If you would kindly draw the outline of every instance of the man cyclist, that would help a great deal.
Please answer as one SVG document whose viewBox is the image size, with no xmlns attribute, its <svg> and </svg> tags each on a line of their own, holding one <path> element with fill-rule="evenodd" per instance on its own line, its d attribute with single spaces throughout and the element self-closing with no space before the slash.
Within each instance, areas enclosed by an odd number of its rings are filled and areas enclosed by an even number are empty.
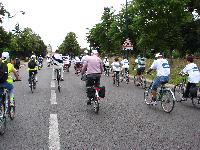
<svg viewBox="0 0 200 150">
<path fill-rule="evenodd" d="M 126 72 L 129 74 L 129 62 L 127 58 L 126 57 L 121 61 L 122 69 L 122 76 L 124 76 Z"/>
<path fill-rule="evenodd" d="M 74 67 L 75 71 L 75 75 L 76 74 L 80 73 L 77 71 L 80 71 L 82 67 L 82 63 L 79 57 L 77 55 L 75 58 L 75 63 Z"/>
<path fill-rule="evenodd" d="M 137 76 L 136 74 L 137 78 L 138 80 L 139 78 L 139 81 L 138 86 L 140 82 L 141 82 L 143 74 L 145 70 L 146 60 L 146 58 L 142 57 L 139 55 L 138 55 L 136 60 L 135 61 L 135 62 L 137 66 L 137 71 L 136 69 L 137 73 Z"/>
<path fill-rule="evenodd" d="M 121 70 L 121 67 L 119 66 L 121 66 L 118 58 L 117 57 L 113 60 L 115 61 L 111 64 L 113 73 L 116 74 L 114 73 L 119 74 Z M 115 83 L 115 78 L 114 77 L 116 76 L 113 75 L 113 83 Z"/>
<path fill-rule="evenodd" d="M 83 66 L 81 74 L 82 74 L 82 75 L 86 73 L 87 77 L 86 87 L 90 87 L 94 85 L 95 85 L 99 86 L 100 84 L 100 78 L 103 71 L 103 66 L 102 61 L 98 56 L 98 52 L 97 50 L 93 50 L 91 56 L 88 56 L 86 59 L 86 61 Z M 90 100 L 86 103 L 89 105 L 91 104 L 91 100 Z M 86 71 L 87 69 L 87 73 Z"/>
<path fill-rule="evenodd" d="M 61 75 L 61 81 L 64 81 L 63 76 L 63 61 L 62 56 L 63 55 L 59 54 L 59 50 L 58 49 L 54 52 L 56 53 L 52 56 L 53 62 L 53 79 L 56 80 L 55 75 L 56 77 L 56 69 L 60 69 Z"/>
<path fill-rule="evenodd" d="M 81 61 L 83 65 L 86 61 L 86 59 L 89 55 L 88 56 L 88 51 L 86 49 L 84 52 L 84 55 L 81 60 Z"/>
<path fill-rule="evenodd" d="M 105 74 L 106 74 L 108 69 L 109 69 L 110 65 L 109 67 L 110 63 L 109 65 L 109 60 L 106 56 L 103 61 L 103 66 Z"/>
<path fill-rule="evenodd" d="M 40 55 L 38 58 L 39 67 L 41 64 L 41 69 L 43 65 L 43 57 Z"/>
<path fill-rule="evenodd" d="M 38 63 L 36 59 L 36 56 L 34 55 L 32 55 L 28 63 L 28 67 L 29 77 L 28 82 L 29 80 L 29 87 L 31 84 L 30 85 L 32 73 L 34 73 L 35 78 L 36 82 L 38 81 L 37 77 L 38 69 Z"/>
<path fill-rule="evenodd" d="M 0 87 L 6 88 L 8 91 L 8 93 L 10 97 L 10 106 L 14 106 L 14 88 L 13 84 L 12 73 L 13 73 L 16 79 L 16 80 L 20 80 L 20 78 L 18 74 L 16 69 L 14 67 L 12 63 L 10 63 L 9 58 L 9 53 L 7 52 L 3 52 L 2 55 L 2 59 L 1 61 L 7 65 L 7 69 L 8 75 L 7 79 L 5 81 L 1 81 L 0 83 Z M 0 93 L 1 95 L 3 91 L 0 91 Z M 1 98 L 3 97 L 0 97 L 0 99 Z M 1 99 L 0 100 L 1 102 Z"/>
<path fill-rule="evenodd" d="M 190 88 L 194 88 L 196 87 L 196 83 L 197 85 L 200 81 L 200 74 L 199 70 L 197 66 L 193 61 L 193 57 L 190 55 L 188 56 L 187 57 L 187 64 L 184 69 L 179 73 L 182 74 L 186 74 L 190 75 L 188 77 L 188 82 L 186 86 L 186 89 L 183 95 L 183 98 L 181 99 L 182 101 L 187 100 L 185 99 L 189 97 L 190 89 Z"/>
<path fill-rule="evenodd" d="M 19 58 L 15 58 L 14 65 L 15 69 L 18 71 L 20 67 L 20 59 Z"/>
<path fill-rule="evenodd" d="M 156 70 L 157 74 L 154 80 L 153 79 L 153 84 L 151 85 L 152 95 L 152 100 L 151 104 L 156 105 L 156 93 L 157 89 L 161 84 L 168 83 L 169 79 L 170 72 L 170 68 L 169 64 L 167 60 L 162 57 L 164 56 L 160 53 L 157 53 L 155 57 L 157 57 L 157 60 L 154 60 L 154 61 L 151 66 L 147 72 L 147 74 L 151 72 L 152 70 Z"/>
</svg>

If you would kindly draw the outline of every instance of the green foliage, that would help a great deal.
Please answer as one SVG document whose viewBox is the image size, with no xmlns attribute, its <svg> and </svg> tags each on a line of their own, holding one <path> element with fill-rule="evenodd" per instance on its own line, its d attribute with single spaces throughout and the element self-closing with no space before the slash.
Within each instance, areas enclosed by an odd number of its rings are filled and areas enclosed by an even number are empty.
<svg viewBox="0 0 200 150">
<path fill-rule="evenodd" d="M 76 55 L 80 54 L 80 47 L 77 40 L 76 34 L 73 32 L 69 32 L 62 43 L 59 47 L 60 52 L 64 55 L 68 54 L 72 55 Z"/>
</svg>

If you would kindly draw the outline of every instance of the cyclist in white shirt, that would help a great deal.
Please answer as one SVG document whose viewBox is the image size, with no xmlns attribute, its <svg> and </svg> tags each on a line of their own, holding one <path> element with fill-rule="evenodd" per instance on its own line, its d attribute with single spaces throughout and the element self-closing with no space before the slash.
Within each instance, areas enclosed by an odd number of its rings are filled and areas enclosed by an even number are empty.
<svg viewBox="0 0 200 150">
<path fill-rule="evenodd" d="M 138 55 L 136 60 L 135 61 L 136 65 L 137 63 L 137 80 L 138 78 L 141 82 L 143 74 L 145 70 L 146 60 L 146 58 L 142 57 L 139 55 Z"/>
<path fill-rule="evenodd" d="M 81 60 L 82 64 L 86 63 L 86 60 L 89 55 L 88 56 L 88 51 L 86 49 L 84 52 L 84 55 Z"/>
<path fill-rule="evenodd" d="M 157 89 L 161 84 L 168 83 L 169 79 L 170 72 L 170 68 L 169 64 L 167 60 L 162 57 L 164 56 L 160 53 L 157 53 L 155 57 L 159 58 L 155 60 L 154 61 L 153 63 L 147 72 L 147 74 L 151 72 L 152 70 L 156 70 L 157 74 L 155 79 L 153 80 L 153 84 L 151 85 L 152 95 L 152 104 L 156 104 L 156 93 Z"/>
<path fill-rule="evenodd" d="M 185 73 L 183 74 L 187 74 L 189 75 L 188 78 L 188 83 L 187 83 L 185 92 L 184 92 L 182 100 L 184 100 L 189 97 L 190 88 L 195 87 L 196 87 L 196 84 L 200 82 L 200 73 L 198 68 L 196 64 L 194 63 L 193 62 L 193 57 L 191 56 L 187 56 L 187 64 L 183 70 L 182 70 L 180 74 Z"/>
<path fill-rule="evenodd" d="M 129 62 L 127 58 L 124 58 L 121 62 L 122 68 L 122 72 L 126 73 L 124 72 L 128 71 L 129 74 Z"/>
<path fill-rule="evenodd" d="M 110 66 L 109 61 L 109 60 L 106 56 L 103 61 L 103 65 L 104 71 L 105 73 L 107 68 L 108 70 Z"/>
<path fill-rule="evenodd" d="M 118 58 L 113 59 L 116 60 L 111 64 L 113 72 L 120 72 L 121 70 L 120 63 Z"/>
<path fill-rule="evenodd" d="M 56 50 L 54 55 L 52 56 L 53 62 L 53 78 L 55 81 L 56 77 L 55 79 L 56 73 L 56 69 L 60 69 L 61 71 L 61 81 L 64 81 L 63 76 L 63 61 L 62 56 L 63 55 L 59 54 L 59 50 Z"/>
</svg>

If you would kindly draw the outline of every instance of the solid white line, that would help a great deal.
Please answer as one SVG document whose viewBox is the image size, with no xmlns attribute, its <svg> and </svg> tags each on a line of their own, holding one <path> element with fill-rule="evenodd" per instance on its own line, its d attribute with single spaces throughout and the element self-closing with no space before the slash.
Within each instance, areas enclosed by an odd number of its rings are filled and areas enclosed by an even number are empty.
<svg viewBox="0 0 200 150">
<path fill-rule="evenodd" d="M 49 130 L 49 150 L 60 150 L 60 141 L 59 132 L 58 123 L 57 114 L 50 114 L 50 118 L 49 123 L 50 123 Z"/>
<path fill-rule="evenodd" d="M 55 90 L 51 90 L 51 96 L 50 101 L 52 105 L 56 105 L 57 104 L 56 99 L 56 94 Z"/>
<path fill-rule="evenodd" d="M 55 81 L 51 81 L 51 87 L 54 88 L 55 86 Z"/>
</svg>

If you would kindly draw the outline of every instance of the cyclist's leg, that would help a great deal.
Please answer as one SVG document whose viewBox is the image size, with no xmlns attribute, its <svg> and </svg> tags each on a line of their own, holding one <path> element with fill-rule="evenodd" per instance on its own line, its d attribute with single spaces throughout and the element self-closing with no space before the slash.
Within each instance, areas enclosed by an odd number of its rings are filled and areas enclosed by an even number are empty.
<svg viewBox="0 0 200 150">
<path fill-rule="evenodd" d="M 12 89 L 14 89 L 13 85 L 6 82 L 4 84 L 4 89 L 5 87 L 8 91 L 8 94 L 10 98 L 10 101 L 11 105 L 14 105 L 14 90 Z"/>
<path fill-rule="evenodd" d="M 38 80 L 37 77 L 37 70 L 34 70 L 34 77 L 37 83 Z"/>
<path fill-rule="evenodd" d="M 188 82 L 186 86 L 186 89 L 183 95 L 183 98 L 188 98 L 189 96 L 189 91 L 191 87 L 193 84 L 189 82 Z"/>
<path fill-rule="evenodd" d="M 160 77 L 156 77 L 153 81 L 151 88 L 152 98 L 153 101 L 156 101 L 156 97 L 157 93 L 156 94 L 157 90 L 158 86 L 159 87 L 161 83 L 160 82 Z"/>
<path fill-rule="evenodd" d="M 56 70 L 54 65 L 53 67 L 52 78 L 53 80 L 57 79 L 55 78 L 56 74 Z"/>
<path fill-rule="evenodd" d="M 63 66 L 60 66 L 61 75 L 61 79 L 63 79 Z"/>
</svg>

